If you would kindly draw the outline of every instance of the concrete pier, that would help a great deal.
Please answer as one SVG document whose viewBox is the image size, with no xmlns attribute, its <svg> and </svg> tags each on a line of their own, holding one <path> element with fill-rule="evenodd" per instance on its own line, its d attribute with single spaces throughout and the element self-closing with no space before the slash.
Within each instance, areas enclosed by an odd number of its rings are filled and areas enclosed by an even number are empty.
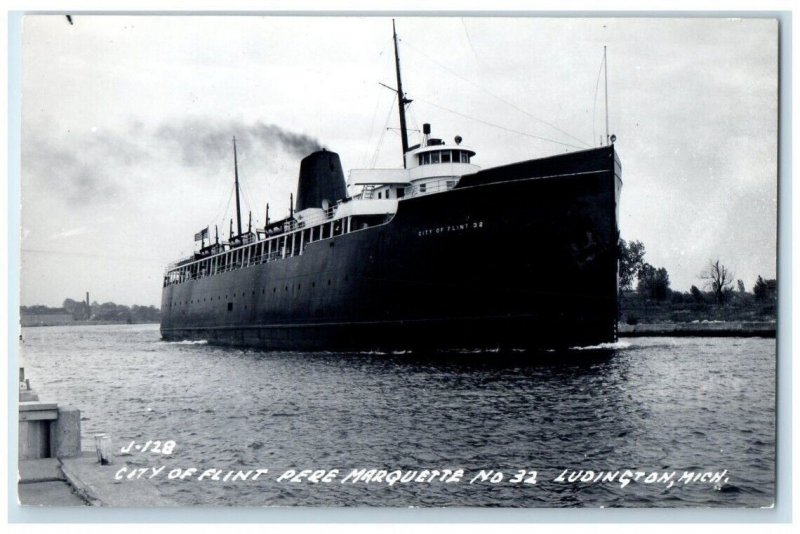
<svg viewBox="0 0 800 534">
<path fill-rule="evenodd" d="M 116 480 L 114 475 L 121 467 L 125 466 L 125 462 L 115 462 L 110 465 L 99 465 L 96 452 L 85 451 L 81 456 L 61 460 L 60 468 L 66 480 L 78 495 L 89 504 L 93 506 L 118 507 L 133 507 L 140 508 L 151 507 L 178 506 L 175 502 L 162 496 L 155 486 L 146 479 L 126 480 Z"/>
<path fill-rule="evenodd" d="M 56 458 L 42 458 L 33 460 L 19 460 L 18 497 L 20 504 L 28 506 L 84 506 L 90 504 L 77 493 L 73 489 L 68 483 L 60 467 L 60 461 Z"/>
<path fill-rule="evenodd" d="M 124 462 L 118 463 L 112 451 L 105 451 L 109 465 L 101 465 L 96 451 L 81 449 L 81 437 L 80 410 L 52 402 L 42 402 L 24 377 L 24 370 L 20 368 L 18 487 L 18 502 L 25 506 L 99 506 L 134 507 L 175 506 L 174 502 L 161 496 L 156 487 L 145 480 L 116 480 L 114 475 Z"/>
</svg>

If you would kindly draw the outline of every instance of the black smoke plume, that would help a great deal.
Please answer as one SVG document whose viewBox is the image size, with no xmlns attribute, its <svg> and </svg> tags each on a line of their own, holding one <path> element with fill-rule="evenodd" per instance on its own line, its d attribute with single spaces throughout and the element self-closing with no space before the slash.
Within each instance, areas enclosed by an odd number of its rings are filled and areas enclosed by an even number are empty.
<svg viewBox="0 0 800 534">
<path fill-rule="evenodd" d="M 232 153 L 232 137 L 236 137 L 238 148 L 243 152 L 282 149 L 295 156 L 303 157 L 322 148 L 318 140 L 306 135 L 289 131 L 276 125 L 258 122 L 248 124 L 236 121 L 221 122 L 201 119 L 190 119 L 177 124 L 166 124 L 159 127 L 156 133 L 157 137 L 179 152 L 182 164 L 187 166 L 210 165 L 215 166 L 221 162 L 227 165 Z"/>
</svg>

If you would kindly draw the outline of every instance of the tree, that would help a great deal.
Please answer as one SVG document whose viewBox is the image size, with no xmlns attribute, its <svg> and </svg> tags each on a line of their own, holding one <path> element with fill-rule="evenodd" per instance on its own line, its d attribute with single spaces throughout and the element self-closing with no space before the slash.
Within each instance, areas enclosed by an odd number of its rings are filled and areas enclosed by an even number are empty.
<svg viewBox="0 0 800 534">
<path fill-rule="evenodd" d="M 66 312 L 70 314 L 74 314 L 77 303 L 76 301 L 70 298 L 66 298 L 63 302 L 62 306 Z"/>
<path fill-rule="evenodd" d="M 641 241 L 632 241 L 629 243 L 621 239 L 619 245 L 620 252 L 619 261 L 619 286 L 620 290 L 628 290 L 632 288 L 633 281 L 637 278 L 640 270 L 644 264 L 645 247 Z"/>
<path fill-rule="evenodd" d="M 765 301 L 774 299 L 776 294 L 777 285 L 775 280 L 765 280 L 759 275 L 755 285 L 754 284 L 753 290 L 756 300 L 764 302 Z"/>
<path fill-rule="evenodd" d="M 698 303 L 703 303 L 705 302 L 705 298 L 703 294 L 700 289 L 693 285 L 692 284 L 690 291 L 691 294 L 693 299 Z"/>
<path fill-rule="evenodd" d="M 717 303 L 722 304 L 727 300 L 728 294 L 732 291 L 733 283 L 733 274 L 718 259 L 714 261 L 709 260 L 709 264 L 700 276 L 706 281 L 706 285 L 714 294 Z"/>
<path fill-rule="evenodd" d="M 668 273 L 665 268 L 656 268 L 645 262 L 638 271 L 638 282 L 637 291 L 646 297 L 655 299 L 660 301 L 665 300 L 669 297 L 670 293 L 669 285 L 670 285 Z"/>
<path fill-rule="evenodd" d="M 744 294 L 746 291 L 744 283 L 740 278 L 738 281 L 737 279 L 737 284 L 739 293 Z"/>
<path fill-rule="evenodd" d="M 76 301 L 70 298 L 66 298 L 63 303 L 63 307 L 67 313 L 70 313 L 73 317 L 74 320 L 85 320 L 89 318 L 89 311 L 85 302 L 81 300 L 82 301 Z"/>
</svg>

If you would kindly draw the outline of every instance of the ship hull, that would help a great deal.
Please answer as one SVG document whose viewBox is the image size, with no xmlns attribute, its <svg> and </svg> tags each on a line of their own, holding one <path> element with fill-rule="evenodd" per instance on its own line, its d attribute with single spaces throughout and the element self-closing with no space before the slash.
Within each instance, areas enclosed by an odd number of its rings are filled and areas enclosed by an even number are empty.
<svg viewBox="0 0 800 534">
<path fill-rule="evenodd" d="M 621 186 L 619 164 L 612 146 L 491 169 L 463 177 L 454 190 L 399 201 L 397 213 L 388 223 L 307 244 L 302 254 L 164 287 L 162 299 L 162 337 L 167 340 L 200 339 L 219 344 L 288 350 L 356 350 L 558 348 L 615 342 L 617 314 L 618 205 Z"/>
</svg>

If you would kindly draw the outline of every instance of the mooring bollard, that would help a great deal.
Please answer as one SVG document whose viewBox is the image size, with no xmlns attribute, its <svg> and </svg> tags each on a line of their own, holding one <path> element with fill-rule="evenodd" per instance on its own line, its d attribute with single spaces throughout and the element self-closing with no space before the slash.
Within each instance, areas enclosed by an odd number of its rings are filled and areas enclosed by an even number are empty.
<svg viewBox="0 0 800 534">
<path fill-rule="evenodd" d="M 95 434 L 95 442 L 98 461 L 101 465 L 108 465 L 112 463 L 112 442 L 109 434 L 102 433 L 102 434 Z"/>
<path fill-rule="evenodd" d="M 39 398 L 35 391 L 32 390 L 30 386 L 30 380 L 25 377 L 25 372 L 23 367 L 19 367 L 19 401 L 22 402 L 38 401 Z"/>
</svg>

